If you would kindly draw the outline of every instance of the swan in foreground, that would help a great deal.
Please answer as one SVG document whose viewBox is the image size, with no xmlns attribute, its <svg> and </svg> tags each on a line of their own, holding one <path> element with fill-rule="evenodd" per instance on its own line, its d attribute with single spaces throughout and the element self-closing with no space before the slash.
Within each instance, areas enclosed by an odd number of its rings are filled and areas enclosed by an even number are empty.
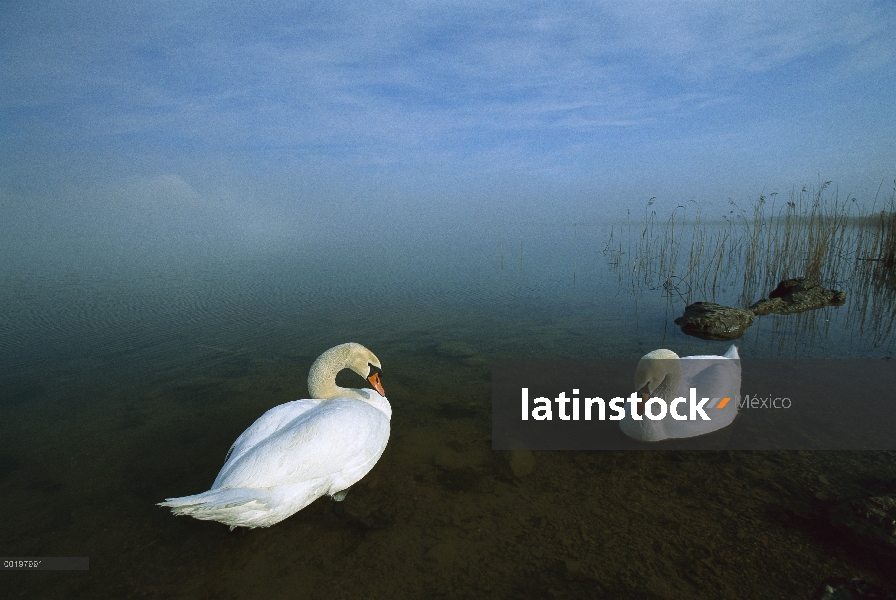
<svg viewBox="0 0 896 600">
<path fill-rule="evenodd" d="M 667 439 L 695 437 L 723 428 L 733 422 L 737 414 L 741 383 L 741 366 L 736 346 L 732 345 L 724 355 L 707 355 L 680 357 L 673 351 L 665 349 L 655 350 L 643 356 L 637 367 L 635 377 L 635 388 L 642 401 L 638 405 L 642 420 L 635 420 L 628 411 L 619 425 L 625 434 L 638 440 L 651 442 Z M 674 399 L 682 397 L 688 400 L 676 406 L 678 415 L 689 416 L 690 388 L 695 388 L 698 404 L 703 397 L 711 399 L 704 406 L 704 411 L 712 420 L 702 420 L 698 415 L 696 420 L 677 420 L 669 409 L 661 420 L 651 420 L 644 413 L 644 403 L 649 398 L 661 398 L 670 409 Z M 651 414 L 659 414 L 658 409 L 652 407 Z M 715 398 L 721 399 L 712 407 Z M 730 398 L 723 407 L 724 398 Z"/>
<path fill-rule="evenodd" d="M 209 491 L 195 495 L 168 499 L 158 505 L 170 507 L 175 515 L 188 515 L 201 520 L 214 520 L 235 527 L 269 527 L 289 517 L 323 495 L 329 495 L 338 501 L 343 500 L 348 489 L 371 470 L 383 453 L 390 435 L 391 409 L 380 380 L 381 363 L 371 351 L 358 343 L 346 343 L 327 350 L 312 365 L 308 378 L 309 393 L 314 399 L 295 400 L 269 409 L 237 438 L 225 457 L 225 463 Z M 376 390 L 340 388 L 335 383 L 336 373 L 347 367 L 367 379 Z"/>
</svg>

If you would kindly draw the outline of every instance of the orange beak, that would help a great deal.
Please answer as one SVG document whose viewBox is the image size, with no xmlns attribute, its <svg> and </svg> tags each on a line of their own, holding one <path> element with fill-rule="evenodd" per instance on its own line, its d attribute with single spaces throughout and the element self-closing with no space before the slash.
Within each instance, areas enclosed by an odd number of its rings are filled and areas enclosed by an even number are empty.
<svg viewBox="0 0 896 600">
<path fill-rule="evenodd" d="M 385 397 L 385 392 L 380 380 L 380 376 L 378 372 L 374 372 L 367 378 L 373 387 L 381 396 Z"/>
</svg>

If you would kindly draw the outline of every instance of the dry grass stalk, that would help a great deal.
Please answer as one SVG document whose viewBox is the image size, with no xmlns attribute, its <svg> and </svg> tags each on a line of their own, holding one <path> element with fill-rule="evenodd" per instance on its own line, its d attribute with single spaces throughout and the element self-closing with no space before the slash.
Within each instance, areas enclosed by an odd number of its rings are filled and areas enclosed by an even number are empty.
<svg viewBox="0 0 896 600">
<path fill-rule="evenodd" d="M 661 223 L 652 207 L 655 199 L 649 199 L 634 251 L 623 252 L 622 242 L 612 246 L 614 230 L 604 252 L 610 251 L 611 263 L 621 267 L 625 253 L 630 257 L 632 288 L 662 289 L 671 298 L 676 297 L 687 303 L 699 300 L 716 301 L 717 294 L 740 288 L 737 304 L 745 306 L 764 296 L 784 278 L 810 277 L 826 285 L 845 286 L 859 271 L 854 267 L 859 260 L 874 262 L 874 278 L 896 283 L 896 187 L 888 209 L 870 217 L 854 216 L 856 198 L 840 199 L 828 180 L 813 190 L 807 186 L 792 192 L 788 201 L 779 207 L 776 194 L 760 197 L 749 213 L 730 200 L 731 211 L 721 222 L 706 220 L 698 205 L 694 219 L 687 221 L 687 206 L 676 206 L 667 221 Z"/>
</svg>

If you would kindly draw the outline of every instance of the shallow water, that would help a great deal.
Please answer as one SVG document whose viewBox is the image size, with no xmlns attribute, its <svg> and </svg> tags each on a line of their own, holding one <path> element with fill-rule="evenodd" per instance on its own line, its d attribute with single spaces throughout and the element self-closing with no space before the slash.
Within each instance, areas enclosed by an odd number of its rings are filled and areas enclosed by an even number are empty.
<svg viewBox="0 0 896 600">
<path fill-rule="evenodd" d="M 0 546 L 5 556 L 89 556 L 88 572 L 5 572 L 0 575 L 1 597 L 318 598 L 470 597 L 807 598 L 825 577 L 856 576 L 896 587 L 888 559 L 828 525 L 828 509 L 867 492 L 893 491 L 896 454 L 889 452 L 536 452 L 533 472 L 515 477 L 505 454 L 490 450 L 490 361 L 495 358 L 635 358 L 656 347 L 670 347 L 682 354 L 722 353 L 728 344 L 685 337 L 671 322 L 683 309 L 656 290 L 634 289 L 607 264 L 604 227 L 558 226 L 385 241 L 372 250 L 347 237 L 337 245 L 303 244 L 252 258 L 163 262 L 136 256 L 116 267 L 8 269 L 0 285 L 0 361 L 4 366 L 0 390 Z M 348 519 L 336 518 L 324 498 L 270 529 L 230 533 L 225 525 L 175 517 L 155 502 L 208 489 L 237 435 L 271 406 L 305 396 L 308 367 L 320 352 L 345 340 L 363 343 L 380 357 L 393 414 L 391 442 L 379 463 L 347 496 Z M 743 357 L 885 358 L 894 354 L 894 337 L 861 311 L 858 298 L 845 305 L 793 316 L 761 318 L 738 343 Z M 344 372 L 340 384 L 358 385 Z"/>
</svg>

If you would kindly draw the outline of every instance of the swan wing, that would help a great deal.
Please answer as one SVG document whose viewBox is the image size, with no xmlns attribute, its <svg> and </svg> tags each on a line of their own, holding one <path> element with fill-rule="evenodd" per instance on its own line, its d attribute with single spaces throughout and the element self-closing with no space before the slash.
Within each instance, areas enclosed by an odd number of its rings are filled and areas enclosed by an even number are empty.
<svg viewBox="0 0 896 600">
<path fill-rule="evenodd" d="M 645 418 L 641 420 L 636 420 L 632 418 L 630 413 L 627 412 L 624 418 L 620 423 L 620 427 L 623 432 L 630 437 L 637 440 L 648 442 L 659 441 L 677 436 L 666 432 L 665 420 L 659 421 L 655 421 Z"/>
<path fill-rule="evenodd" d="M 741 368 L 740 361 L 716 356 L 707 356 L 703 357 L 686 357 L 681 360 L 682 377 L 678 392 L 680 396 L 688 397 L 690 387 L 695 387 L 700 397 L 719 398 L 730 397 L 733 401 L 740 394 L 741 382 Z"/>
<path fill-rule="evenodd" d="M 328 482 L 329 494 L 345 489 L 365 475 L 382 455 L 389 438 L 389 419 L 379 410 L 362 401 L 352 399 L 340 398 L 320 402 L 264 438 L 239 456 L 232 456 L 221 470 L 214 487 L 229 488 L 273 488 L 324 479 Z"/>
<path fill-rule="evenodd" d="M 243 432 L 235 441 L 230 448 L 225 458 L 225 468 L 228 462 L 235 461 L 253 447 L 301 415 L 317 406 L 322 401 L 318 400 L 295 400 L 277 406 L 268 410 Z"/>
<path fill-rule="evenodd" d="M 739 354 L 736 346 L 732 344 L 727 352 L 722 356 L 726 358 L 735 359 L 739 360 Z"/>
<path fill-rule="evenodd" d="M 688 398 L 691 386 L 697 389 L 698 400 L 705 397 L 711 400 L 715 398 L 731 398 L 722 408 L 709 408 L 708 403 L 704 409 L 711 421 L 697 420 L 678 421 L 669 433 L 669 437 L 678 438 L 692 437 L 718 430 L 732 423 L 737 416 L 741 382 L 741 361 L 717 356 L 713 357 L 708 356 L 695 360 L 685 360 L 699 357 L 685 357 L 682 361 L 682 380 L 679 389 L 679 396 Z"/>
</svg>

